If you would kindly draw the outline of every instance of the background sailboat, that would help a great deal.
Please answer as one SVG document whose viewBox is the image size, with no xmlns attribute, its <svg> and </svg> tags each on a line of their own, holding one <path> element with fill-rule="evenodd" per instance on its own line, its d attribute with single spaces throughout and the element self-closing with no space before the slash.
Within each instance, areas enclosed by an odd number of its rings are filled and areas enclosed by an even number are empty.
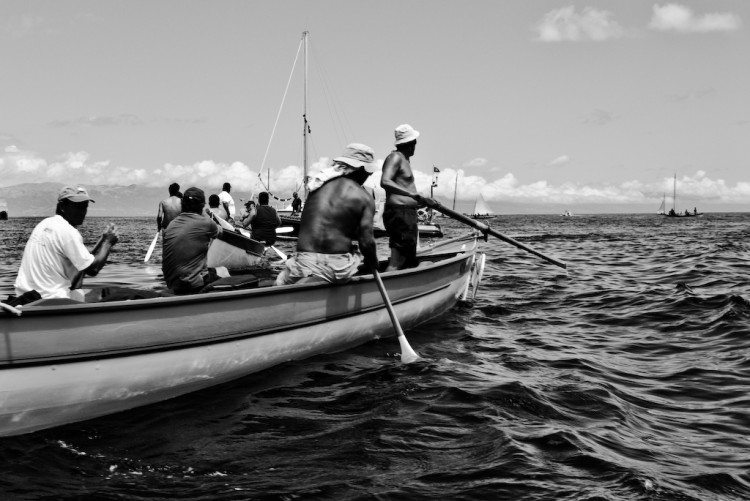
<svg viewBox="0 0 750 501">
<path fill-rule="evenodd" d="M 475 202 L 473 213 L 467 215 L 474 219 L 490 219 L 495 217 L 495 215 L 489 207 L 483 197 L 480 193 Z"/>
<path fill-rule="evenodd" d="M 673 194 L 673 207 L 667 212 L 665 212 L 665 198 L 662 203 L 662 204 L 658 213 L 667 217 L 698 217 L 703 215 L 702 211 L 701 213 L 697 212 L 697 208 L 694 208 L 693 212 L 686 210 L 681 213 L 676 211 L 676 174 L 674 175 Z"/>
<path fill-rule="evenodd" d="M 657 214 L 662 215 L 664 215 L 666 212 L 666 204 L 665 206 L 666 200 L 666 195 L 664 192 L 663 199 L 663 200 L 658 210 L 657 209 Z"/>
</svg>

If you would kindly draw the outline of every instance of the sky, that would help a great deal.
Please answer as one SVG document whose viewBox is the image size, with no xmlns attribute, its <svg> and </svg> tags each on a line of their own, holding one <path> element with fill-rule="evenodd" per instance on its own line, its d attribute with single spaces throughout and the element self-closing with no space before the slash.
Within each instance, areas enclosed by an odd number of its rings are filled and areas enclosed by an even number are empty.
<svg viewBox="0 0 750 501">
<path fill-rule="evenodd" d="M 556 206 L 595 204 L 657 209 L 666 193 L 668 208 L 677 175 L 678 209 L 734 207 L 750 211 L 750 3 L 745 0 L 676 1 L 428 0 L 214 0 L 210 1 L 4 0 L 0 3 L 0 187 L 44 180 L 71 184 L 168 186 L 172 181 L 217 193 L 225 180 L 244 192 L 270 191 L 282 198 L 298 187 L 303 173 L 303 109 L 310 125 L 308 172 L 322 168 L 351 141 L 371 145 L 380 164 L 393 148 L 393 128 L 407 122 L 421 133 L 412 163 L 419 191 L 429 195 L 435 168 L 439 170 L 434 196 L 472 200 L 481 193 L 488 202 Z M 302 36 L 308 30 L 306 103 Z M 379 185 L 379 171 L 367 183 Z"/>
</svg>

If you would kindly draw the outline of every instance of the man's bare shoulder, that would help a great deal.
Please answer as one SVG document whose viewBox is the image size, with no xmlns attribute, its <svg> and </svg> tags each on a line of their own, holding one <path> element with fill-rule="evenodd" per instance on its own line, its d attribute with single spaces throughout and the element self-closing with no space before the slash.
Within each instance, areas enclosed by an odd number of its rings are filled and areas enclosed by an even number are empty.
<svg viewBox="0 0 750 501">
<path fill-rule="evenodd" d="M 394 150 L 389 153 L 384 162 L 384 164 L 387 163 L 400 163 L 406 160 L 406 159 L 405 155 L 401 152 L 397 150 Z"/>
</svg>

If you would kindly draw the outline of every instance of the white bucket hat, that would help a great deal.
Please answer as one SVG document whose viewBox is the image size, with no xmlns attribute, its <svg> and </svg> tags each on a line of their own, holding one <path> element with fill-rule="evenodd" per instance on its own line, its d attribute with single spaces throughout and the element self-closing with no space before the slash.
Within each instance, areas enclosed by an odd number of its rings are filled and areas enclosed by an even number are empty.
<svg viewBox="0 0 750 501">
<path fill-rule="evenodd" d="M 347 145 L 341 156 L 334 158 L 334 162 L 340 162 L 356 168 L 364 168 L 368 173 L 372 174 L 375 170 L 374 157 L 374 153 L 373 149 L 366 145 L 358 143 L 352 143 Z"/>
<path fill-rule="evenodd" d="M 405 143 L 410 142 L 415 140 L 419 137 L 420 133 L 411 126 L 407 124 L 403 124 L 396 127 L 395 132 L 395 143 L 396 145 Z"/>
</svg>

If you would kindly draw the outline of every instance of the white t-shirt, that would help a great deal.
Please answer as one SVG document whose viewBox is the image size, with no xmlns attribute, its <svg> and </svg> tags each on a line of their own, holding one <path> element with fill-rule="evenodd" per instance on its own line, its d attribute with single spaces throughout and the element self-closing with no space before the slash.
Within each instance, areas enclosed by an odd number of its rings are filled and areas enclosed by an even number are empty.
<svg viewBox="0 0 750 501">
<path fill-rule="evenodd" d="M 16 296 L 35 289 L 44 298 L 69 298 L 71 281 L 78 272 L 85 269 L 93 263 L 94 257 L 84 245 L 82 237 L 76 228 L 72 227 L 61 215 L 55 215 L 40 222 L 34 229 L 26 245 L 18 275 L 15 284 Z"/>
<path fill-rule="evenodd" d="M 229 208 L 229 217 L 234 219 L 236 211 L 235 210 L 235 204 L 233 199 L 229 193 L 225 191 L 219 193 L 220 204 L 227 203 Z"/>
</svg>

